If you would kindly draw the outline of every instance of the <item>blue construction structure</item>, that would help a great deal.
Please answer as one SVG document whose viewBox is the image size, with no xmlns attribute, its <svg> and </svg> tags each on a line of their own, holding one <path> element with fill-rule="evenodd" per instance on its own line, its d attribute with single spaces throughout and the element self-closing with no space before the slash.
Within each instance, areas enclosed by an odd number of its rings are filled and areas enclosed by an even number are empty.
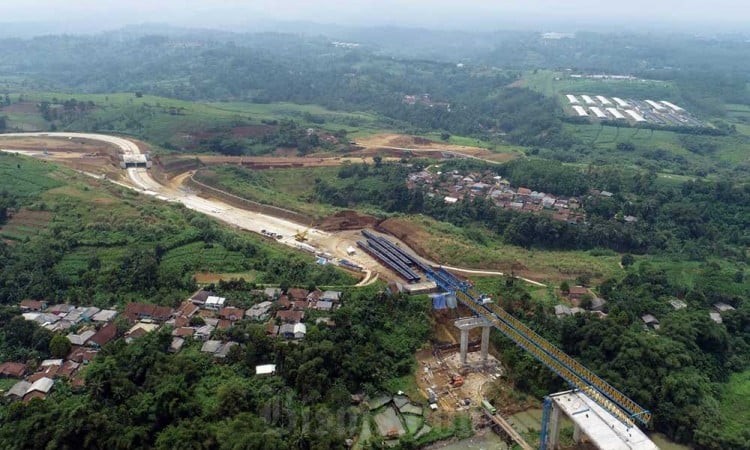
<svg viewBox="0 0 750 450">
<path fill-rule="evenodd" d="M 547 450 L 547 446 L 549 425 L 550 416 L 552 411 L 552 399 L 549 397 L 545 397 L 543 403 L 543 410 L 541 426 L 540 439 L 540 450 Z"/>
<path fill-rule="evenodd" d="M 388 250 L 389 254 L 401 264 L 404 258 L 408 261 L 406 269 L 417 268 L 442 289 L 455 295 L 458 300 L 478 315 L 486 319 L 490 324 L 565 380 L 574 388 L 582 392 L 630 428 L 636 420 L 648 426 L 652 418 L 651 413 L 620 392 L 574 359 L 550 343 L 517 319 L 479 293 L 467 282 L 459 279 L 443 268 L 434 269 L 387 240 L 367 231 L 362 232 L 369 240 L 377 242 L 381 248 Z"/>
</svg>

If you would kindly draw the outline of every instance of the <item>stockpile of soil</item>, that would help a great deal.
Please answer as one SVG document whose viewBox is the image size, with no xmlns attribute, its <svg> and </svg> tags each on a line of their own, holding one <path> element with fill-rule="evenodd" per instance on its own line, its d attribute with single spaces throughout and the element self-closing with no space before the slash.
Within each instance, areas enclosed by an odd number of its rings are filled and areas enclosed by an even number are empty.
<svg viewBox="0 0 750 450">
<path fill-rule="evenodd" d="M 393 235 L 410 247 L 418 254 L 433 260 L 434 256 L 429 254 L 421 244 L 428 240 L 430 236 L 425 230 L 404 220 L 396 218 L 390 218 L 380 223 L 377 228 L 380 231 Z"/>
<path fill-rule="evenodd" d="M 355 211 L 348 210 L 346 211 L 342 211 L 327 217 L 317 227 L 325 231 L 356 230 L 366 228 L 375 228 L 381 220 L 373 216 L 371 216 L 359 213 Z"/>
</svg>

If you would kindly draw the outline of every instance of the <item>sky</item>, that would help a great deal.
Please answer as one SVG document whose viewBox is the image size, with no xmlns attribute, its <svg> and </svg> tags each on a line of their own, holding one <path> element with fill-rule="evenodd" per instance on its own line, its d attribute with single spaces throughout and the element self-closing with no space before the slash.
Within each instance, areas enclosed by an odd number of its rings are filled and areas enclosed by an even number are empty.
<svg viewBox="0 0 750 450">
<path fill-rule="evenodd" d="M 399 26 L 462 30 L 525 29 L 566 31 L 645 28 L 714 31 L 750 31 L 750 2 L 743 0 L 520 0 L 283 0 L 0 0 L 0 23 L 53 23 L 69 32 L 86 32 L 144 23 L 164 23 L 180 26 L 195 26 L 248 31 L 262 24 L 272 27 L 274 21 L 304 21 L 328 24 L 363 26 Z"/>
</svg>

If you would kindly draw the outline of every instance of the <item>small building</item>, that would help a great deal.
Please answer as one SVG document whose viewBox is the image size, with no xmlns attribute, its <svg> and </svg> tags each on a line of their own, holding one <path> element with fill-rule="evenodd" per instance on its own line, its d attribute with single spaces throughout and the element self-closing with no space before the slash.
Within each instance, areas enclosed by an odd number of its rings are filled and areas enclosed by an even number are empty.
<svg viewBox="0 0 750 450">
<path fill-rule="evenodd" d="M 532 194 L 532 190 L 524 187 L 519 187 L 517 191 L 517 194 L 523 196 L 529 196 Z"/>
<path fill-rule="evenodd" d="M 55 382 L 50 378 L 42 377 L 31 384 L 23 396 L 23 401 L 29 401 L 34 398 L 39 398 L 44 399 L 51 390 Z"/>
<path fill-rule="evenodd" d="M 718 302 L 712 305 L 717 312 L 722 313 L 724 313 L 730 311 L 734 311 L 735 309 L 734 307 L 725 303 L 721 302 Z"/>
<path fill-rule="evenodd" d="M 285 295 L 281 295 L 279 299 L 275 302 L 275 305 L 280 309 L 289 309 L 291 308 L 293 304 L 291 300 Z"/>
<path fill-rule="evenodd" d="M 68 355 L 67 359 L 78 363 L 87 364 L 95 358 L 99 350 L 79 346 L 75 346 Z"/>
<path fill-rule="evenodd" d="M 69 304 L 57 304 L 47 308 L 45 312 L 50 313 L 48 314 L 62 315 L 66 314 L 72 311 L 75 307 Z"/>
<path fill-rule="evenodd" d="M 19 306 L 22 312 L 29 312 L 33 311 L 40 312 L 48 307 L 45 301 L 29 300 L 24 300 L 20 302 Z"/>
<path fill-rule="evenodd" d="M 144 322 L 138 322 L 131 327 L 126 334 L 126 336 L 135 337 L 139 337 L 156 330 L 159 328 L 159 324 Z M 140 332 L 137 330 L 141 330 Z"/>
<path fill-rule="evenodd" d="M 235 345 L 239 345 L 237 342 L 231 341 L 224 343 L 225 342 L 211 340 L 211 341 L 205 341 L 201 347 L 201 352 L 205 353 L 209 353 L 218 358 L 226 358 L 230 351 Z"/>
<path fill-rule="evenodd" d="M 191 318 L 194 315 L 200 311 L 200 307 L 194 303 L 190 301 L 184 301 L 180 306 L 175 313 L 178 316 L 183 316 L 187 318 Z"/>
<path fill-rule="evenodd" d="M 676 310 L 682 309 L 687 307 L 687 305 L 684 301 L 677 299 L 673 299 L 669 301 L 670 305 Z"/>
<path fill-rule="evenodd" d="M 709 314 L 710 319 L 714 321 L 714 322 L 718 324 L 722 324 L 723 320 L 720 313 L 711 311 Z"/>
<path fill-rule="evenodd" d="M 447 204 L 453 204 L 457 203 L 459 199 L 455 197 L 447 196 L 444 198 L 444 202 Z"/>
<path fill-rule="evenodd" d="M 194 339 L 205 340 L 209 339 L 215 328 L 215 325 L 206 324 L 196 329 L 194 335 Z"/>
<path fill-rule="evenodd" d="M 14 362 L 5 362 L 0 365 L 0 376 L 19 378 L 22 378 L 26 372 L 27 368 L 26 364 Z"/>
<path fill-rule="evenodd" d="M 164 322 L 170 319 L 173 312 L 172 308 L 165 306 L 160 306 L 151 304 L 137 303 L 129 303 L 122 314 L 132 322 L 136 322 L 140 320 L 147 319 L 159 322 Z"/>
<path fill-rule="evenodd" d="M 303 339 L 306 335 L 307 329 L 305 324 L 301 323 L 296 323 L 298 324 L 294 324 L 293 334 L 295 339 Z"/>
<path fill-rule="evenodd" d="M 180 351 L 183 346 L 185 341 L 183 338 L 179 337 L 173 337 L 168 350 L 171 353 L 176 353 Z"/>
<path fill-rule="evenodd" d="M 84 345 L 96 334 L 96 330 L 86 330 L 77 334 L 69 334 L 66 336 L 72 345 L 76 345 L 80 346 Z"/>
<path fill-rule="evenodd" d="M 88 345 L 96 348 L 100 348 L 111 341 L 116 337 L 117 333 L 117 327 L 114 322 L 108 322 L 92 336 L 88 342 Z"/>
<path fill-rule="evenodd" d="M 644 323 L 646 327 L 651 328 L 655 330 L 658 330 L 660 325 L 658 319 L 654 316 L 650 314 L 646 314 L 641 317 L 641 318 Z"/>
<path fill-rule="evenodd" d="M 215 296 L 209 296 L 206 300 L 205 305 L 204 303 L 204 308 L 214 310 L 218 310 L 224 307 L 227 298 Z"/>
<path fill-rule="evenodd" d="M 246 318 L 254 320 L 261 320 L 268 316 L 270 309 L 273 304 L 271 301 L 264 301 L 253 306 L 245 312 Z"/>
<path fill-rule="evenodd" d="M 4 396 L 12 400 L 19 400 L 23 398 L 23 397 L 29 389 L 33 383 L 26 381 L 19 381 L 12 386 Z"/>
<path fill-rule="evenodd" d="M 294 337 L 294 324 L 290 323 L 285 323 L 280 326 L 279 331 L 279 335 L 285 338 L 289 339 L 293 339 Z"/>
<path fill-rule="evenodd" d="M 45 327 L 48 325 L 53 324 L 61 320 L 58 315 L 47 313 L 32 312 L 31 312 L 21 314 L 27 320 L 33 321 L 41 326 Z"/>
<path fill-rule="evenodd" d="M 191 337 L 195 334 L 195 330 L 194 328 L 186 327 L 179 327 L 181 328 L 177 328 L 172 331 L 172 336 L 175 337 Z"/>
<path fill-rule="evenodd" d="M 264 288 L 264 293 L 269 299 L 274 300 L 278 299 L 281 294 L 281 290 L 278 288 Z"/>
<path fill-rule="evenodd" d="M 204 305 L 209 296 L 214 296 L 215 293 L 201 289 L 192 295 L 189 300 L 193 303 L 200 306 Z"/>
<path fill-rule="evenodd" d="M 282 310 L 277 312 L 275 316 L 283 322 L 288 323 L 300 323 L 304 318 L 304 311 Z"/>
<path fill-rule="evenodd" d="M 305 289 L 299 288 L 289 288 L 287 291 L 287 296 L 293 301 L 301 301 L 306 299 L 309 293 L 309 291 Z"/>
<path fill-rule="evenodd" d="M 310 305 L 314 309 L 322 311 L 331 311 L 333 307 L 333 303 L 330 301 L 329 301 L 320 300 Z"/>
<path fill-rule="evenodd" d="M 239 320 L 243 318 L 245 313 L 242 309 L 235 307 L 223 307 L 219 312 L 219 316 L 223 319 L 234 321 Z"/>
<path fill-rule="evenodd" d="M 342 292 L 338 291 L 327 291 L 323 292 L 319 299 L 319 300 L 328 301 L 335 303 L 340 301 L 342 296 Z"/>
<path fill-rule="evenodd" d="M 201 352 L 207 353 L 211 353 L 212 354 L 217 352 L 222 346 L 222 342 L 218 340 L 206 340 L 208 341 L 204 342 L 201 348 Z"/>
<path fill-rule="evenodd" d="M 274 364 L 266 364 L 264 365 L 260 365 L 256 366 L 256 375 L 274 375 L 276 371 L 276 365 Z"/>
<path fill-rule="evenodd" d="M 113 320 L 117 315 L 117 311 L 108 309 L 104 309 L 93 315 L 91 318 L 94 322 L 109 322 Z"/>
<path fill-rule="evenodd" d="M 58 376 L 67 379 L 71 379 L 80 367 L 80 363 L 68 360 L 64 362 L 57 373 Z"/>
</svg>

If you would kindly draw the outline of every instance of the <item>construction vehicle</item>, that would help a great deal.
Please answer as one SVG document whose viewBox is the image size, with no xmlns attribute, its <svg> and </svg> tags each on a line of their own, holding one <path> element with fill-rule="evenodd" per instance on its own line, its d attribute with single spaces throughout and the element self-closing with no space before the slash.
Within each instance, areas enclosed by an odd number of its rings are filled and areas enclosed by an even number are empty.
<svg viewBox="0 0 750 450">
<path fill-rule="evenodd" d="M 294 239 L 298 242 L 303 242 L 307 241 L 307 236 L 309 229 L 307 229 L 303 231 L 297 230 L 297 231 L 294 237 Z"/>
<path fill-rule="evenodd" d="M 450 385 L 455 388 L 463 386 L 464 382 L 464 380 L 462 376 L 458 374 L 452 374 L 451 377 Z"/>
<path fill-rule="evenodd" d="M 296 234 L 294 235 L 294 239 L 298 242 L 305 242 L 308 240 L 307 236 L 309 232 L 313 225 L 313 222 L 311 222 L 307 229 L 303 230 L 304 231 L 297 230 Z"/>
</svg>

